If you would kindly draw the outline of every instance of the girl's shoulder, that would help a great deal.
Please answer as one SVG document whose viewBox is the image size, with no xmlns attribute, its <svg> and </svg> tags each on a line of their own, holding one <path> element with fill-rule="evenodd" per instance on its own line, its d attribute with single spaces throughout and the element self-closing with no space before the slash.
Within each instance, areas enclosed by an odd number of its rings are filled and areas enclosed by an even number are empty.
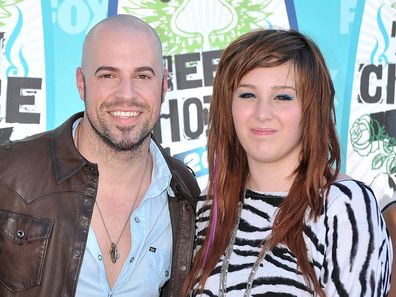
<svg viewBox="0 0 396 297">
<path fill-rule="evenodd" d="M 363 182 L 352 178 L 347 176 L 340 177 L 329 186 L 326 202 L 326 209 L 330 211 L 333 210 L 337 212 L 341 206 L 346 206 L 352 210 L 359 211 L 359 209 L 367 209 L 368 205 L 377 208 L 378 204 L 373 191 L 370 187 Z"/>
</svg>

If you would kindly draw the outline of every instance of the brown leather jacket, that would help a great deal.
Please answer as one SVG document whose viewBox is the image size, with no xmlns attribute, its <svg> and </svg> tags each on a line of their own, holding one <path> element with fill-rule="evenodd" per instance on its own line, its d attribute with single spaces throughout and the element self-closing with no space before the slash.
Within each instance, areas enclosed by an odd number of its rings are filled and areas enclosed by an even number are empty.
<svg viewBox="0 0 396 297">
<path fill-rule="evenodd" d="M 73 116 L 61 126 L 54 130 L 0 146 L 0 296 L 31 297 L 69 297 L 74 296 L 81 266 L 98 186 L 98 167 L 84 159 L 75 148 L 71 135 L 73 122 L 83 114 L 79 113 Z M 194 177 L 186 166 L 179 161 L 170 157 L 161 149 L 172 174 L 171 187 L 177 199 L 169 199 L 169 206 L 173 235 L 173 257 L 171 278 L 162 291 L 161 296 L 175 297 L 180 295 L 181 286 L 190 268 L 193 250 L 195 206 L 195 199 L 200 192 Z"/>
</svg>

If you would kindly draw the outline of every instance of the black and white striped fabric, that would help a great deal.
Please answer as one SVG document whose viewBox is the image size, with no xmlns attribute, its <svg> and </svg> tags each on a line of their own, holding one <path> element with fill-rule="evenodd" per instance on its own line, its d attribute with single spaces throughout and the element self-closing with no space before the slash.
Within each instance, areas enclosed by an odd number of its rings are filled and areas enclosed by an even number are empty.
<svg viewBox="0 0 396 297">
<path fill-rule="evenodd" d="M 315 272 L 327 296 L 385 296 L 389 289 L 392 259 L 392 248 L 386 228 L 375 198 L 369 188 L 362 183 L 354 180 L 343 180 L 336 182 L 330 187 L 324 213 L 315 221 L 307 220 L 304 237 L 310 262 L 314 265 Z M 259 193 L 247 189 L 236 239 L 230 261 L 229 271 L 227 275 L 227 297 L 238 297 L 243 296 L 249 274 L 259 252 L 262 239 L 267 237 L 271 230 L 272 223 L 278 207 L 286 194 L 282 193 Z M 285 245 L 279 245 L 267 254 L 256 274 L 250 296 L 314 296 L 313 292 L 298 269 L 295 256 Z M 202 243 L 208 223 L 209 207 L 208 202 L 202 201 L 198 203 L 197 216 L 197 250 Z M 219 277 L 223 256 L 208 279 L 203 294 L 191 294 L 197 296 L 218 296 L 219 288 Z"/>
</svg>

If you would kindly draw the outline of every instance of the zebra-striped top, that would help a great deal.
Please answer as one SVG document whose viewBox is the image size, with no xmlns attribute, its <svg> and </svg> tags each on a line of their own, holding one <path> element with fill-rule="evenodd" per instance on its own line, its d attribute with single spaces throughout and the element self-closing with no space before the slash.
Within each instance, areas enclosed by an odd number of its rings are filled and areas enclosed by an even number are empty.
<svg viewBox="0 0 396 297">
<path fill-rule="evenodd" d="M 342 180 L 334 183 L 330 188 L 328 198 L 325 203 L 324 213 L 315 221 L 307 220 L 304 231 L 304 238 L 306 245 L 309 259 L 313 266 L 318 279 L 328 296 L 385 296 L 389 289 L 392 258 L 392 248 L 386 228 L 375 198 L 369 188 L 362 183 L 354 180 Z M 267 237 L 271 229 L 274 217 L 278 208 L 287 193 L 259 193 L 247 189 L 245 197 L 236 239 L 230 259 L 227 277 L 227 297 L 241 297 L 245 291 L 248 276 L 260 250 L 262 239 Z M 295 256 L 286 246 L 280 244 L 266 255 L 256 274 L 250 296 L 312 296 L 313 292 L 298 269 Z M 197 210 L 197 250 L 202 243 L 207 227 L 210 207 L 206 201 L 200 201 Z M 219 290 L 219 277 L 223 259 L 223 255 L 205 284 L 203 295 L 193 293 L 194 296 L 218 296 Z"/>
</svg>

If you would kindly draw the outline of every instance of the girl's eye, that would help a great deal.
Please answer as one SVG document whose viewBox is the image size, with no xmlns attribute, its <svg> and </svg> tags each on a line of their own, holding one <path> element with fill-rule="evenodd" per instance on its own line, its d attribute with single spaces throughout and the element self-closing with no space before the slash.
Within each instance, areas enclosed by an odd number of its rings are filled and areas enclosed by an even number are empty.
<svg viewBox="0 0 396 297">
<path fill-rule="evenodd" d="M 294 99 L 294 97 L 286 94 L 279 94 L 281 95 L 277 95 L 275 98 L 276 100 L 285 101 L 289 101 Z"/>
<path fill-rule="evenodd" d="M 242 93 L 238 96 L 241 98 L 245 99 L 256 98 L 256 95 L 252 93 Z"/>
</svg>

